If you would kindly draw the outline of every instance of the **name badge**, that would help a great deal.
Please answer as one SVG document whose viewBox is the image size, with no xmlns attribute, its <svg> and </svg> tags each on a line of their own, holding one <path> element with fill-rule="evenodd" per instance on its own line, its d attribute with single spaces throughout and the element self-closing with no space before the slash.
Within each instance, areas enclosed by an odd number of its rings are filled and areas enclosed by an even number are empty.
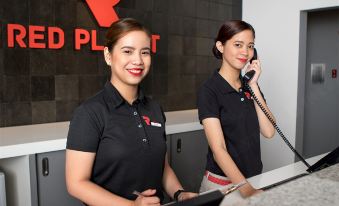
<svg viewBox="0 0 339 206">
<path fill-rule="evenodd" d="M 151 122 L 151 126 L 160 127 L 162 126 L 161 123 L 153 122 Z"/>
</svg>

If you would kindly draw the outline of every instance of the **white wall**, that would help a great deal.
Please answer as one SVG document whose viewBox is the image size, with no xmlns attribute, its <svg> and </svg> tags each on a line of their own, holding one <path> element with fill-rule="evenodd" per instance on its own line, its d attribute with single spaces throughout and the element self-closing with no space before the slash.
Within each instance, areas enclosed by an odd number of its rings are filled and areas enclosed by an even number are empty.
<svg viewBox="0 0 339 206">
<path fill-rule="evenodd" d="M 262 62 L 263 72 L 260 80 L 260 84 L 270 108 L 274 114 L 278 124 L 291 143 L 295 147 L 296 135 L 297 103 L 298 80 L 299 48 L 300 11 L 334 7 L 339 7 L 339 0 L 243 0 L 243 19 L 253 25 L 256 31 L 256 46 L 258 50 L 259 57 Z M 277 133 L 273 140 L 268 140 L 262 139 L 262 156 L 264 167 L 264 171 L 271 170 L 294 162 L 294 156 Z"/>
</svg>

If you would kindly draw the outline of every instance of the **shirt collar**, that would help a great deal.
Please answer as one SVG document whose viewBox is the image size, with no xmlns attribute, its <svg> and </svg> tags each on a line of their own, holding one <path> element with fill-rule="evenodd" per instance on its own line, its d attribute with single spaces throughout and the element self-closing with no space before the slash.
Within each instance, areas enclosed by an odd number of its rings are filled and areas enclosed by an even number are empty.
<svg viewBox="0 0 339 206">
<path fill-rule="evenodd" d="M 213 74 L 214 78 L 215 76 L 216 83 L 223 93 L 229 93 L 236 92 L 236 90 L 221 76 L 219 72 L 220 70 L 221 69 L 216 69 Z"/>
<path fill-rule="evenodd" d="M 114 87 L 110 81 L 107 81 L 104 88 L 106 94 L 109 98 L 113 104 L 114 107 L 118 107 L 124 103 L 127 102 L 121 95 L 118 90 Z M 146 103 L 146 98 L 141 88 L 139 86 L 138 91 L 138 96 L 136 100 L 135 100 L 133 104 L 135 103 L 136 104 L 140 102 L 144 104 Z"/>
</svg>

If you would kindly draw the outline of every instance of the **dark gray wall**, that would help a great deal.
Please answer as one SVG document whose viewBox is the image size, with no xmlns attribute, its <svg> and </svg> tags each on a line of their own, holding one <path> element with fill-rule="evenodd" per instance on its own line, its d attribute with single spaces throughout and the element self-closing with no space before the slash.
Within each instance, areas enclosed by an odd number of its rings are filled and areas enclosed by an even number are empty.
<svg viewBox="0 0 339 206">
<path fill-rule="evenodd" d="M 81 0 L 14 0 L 8 1 L 0 0 L 0 7 L 0 118 L 0 127 L 70 120 L 73 111 L 80 103 L 97 92 L 108 78 L 109 74 L 103 59 L 102 52 L 92 51 L 86 46 L 80 51 L 74 51 L 73 44 L 73 33 L 75 28 L 94 29 L 98 31 L 99 44 L 103 44 L 105 28 L 99 28 L 87 5 Z M 121 0 L 115 8 L 119 17 L 133 17 L 144 23 L 153 34 L 159 34 L 161 38 L 157 45 L 157 51 L 152 60 L 152 70 L 142 85 L 148 95 L 161 103 L 165 111 L 191 109 L 196 108 L 196 91 L 201 84 L 220 63 L 212 55 L 211 50 L 213 39 L 224 20 L 241 18 L 241 0 Z M 21 24 L 26 27 L 29 25 L 54 26 L 62 28 L 65 33 L 65 46 L 59 50 L 19 48 L 16 44 L 15 48 L 7 48 L 7 23 Z"/>
</svg>

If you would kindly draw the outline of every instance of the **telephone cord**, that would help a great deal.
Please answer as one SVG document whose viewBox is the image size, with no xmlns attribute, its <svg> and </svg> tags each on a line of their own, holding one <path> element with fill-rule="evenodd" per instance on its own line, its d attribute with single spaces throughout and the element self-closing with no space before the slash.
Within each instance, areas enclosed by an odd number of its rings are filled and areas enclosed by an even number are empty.
<svg viewBox="0 0 339 206">
<path fill-rule="evenodd" d="M 255 101 L 272 124 L 278 133 L 282 138 L 284 141 L 288 146 L 298 157 L 307 167 L 308 168 L 310 168 L 310 166 L 305 160 L 293 147 L 283 133 L 277 125 L 276 123 L 266 110 L 258 99 L 249 85 L 245 81 L 245 86 L 247 87 L 250 92 L 252 96 Z"/>
</svg>

